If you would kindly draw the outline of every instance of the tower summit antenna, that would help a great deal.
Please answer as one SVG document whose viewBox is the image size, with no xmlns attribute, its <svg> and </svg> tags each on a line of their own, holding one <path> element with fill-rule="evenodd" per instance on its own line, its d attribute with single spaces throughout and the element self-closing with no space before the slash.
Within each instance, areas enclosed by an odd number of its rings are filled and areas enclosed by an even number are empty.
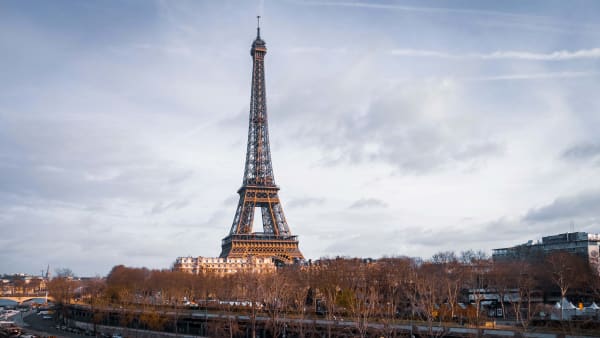
<svg viewBox="0 0 600 338">
<path fill-rule="evenodd" d="M 258 15 L 257 18 L 257 38 L 260 38 L 260 17 L 262 16 Z"/>
</svg>

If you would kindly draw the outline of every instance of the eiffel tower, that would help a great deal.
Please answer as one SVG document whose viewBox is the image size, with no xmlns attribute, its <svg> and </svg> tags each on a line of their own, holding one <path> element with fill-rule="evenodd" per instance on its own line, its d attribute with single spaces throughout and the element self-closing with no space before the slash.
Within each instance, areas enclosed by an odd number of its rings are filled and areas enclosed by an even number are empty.
<svg viewBox="0 0 600 338">
<path fill-rule="evenodd" d="M 283 212 L 278 194 L 279 188 L 275 183 L 271 159 L 268 129 L 264 67 L 264 58 L 267 50 L 265 42 L 260 38 L 260 26 L 257 25 L 257 36 L 252 45 L 250 53 L 253 59 L 253 67 L 247 150 L 243 182 L 242 187 L 237 191 L 240 197 L 229 235 L 222 240 L 221 258 L 240 258 L 248 256 L 273 258 L 277 261 L 288 264 L 304 258 L 298 247 L 298 241 L 297 236 L 292 235 Z M 263 228 L 263 232 L 253 232 L 254 213 L 257 207 L 261 209 Z"/>
</svg>

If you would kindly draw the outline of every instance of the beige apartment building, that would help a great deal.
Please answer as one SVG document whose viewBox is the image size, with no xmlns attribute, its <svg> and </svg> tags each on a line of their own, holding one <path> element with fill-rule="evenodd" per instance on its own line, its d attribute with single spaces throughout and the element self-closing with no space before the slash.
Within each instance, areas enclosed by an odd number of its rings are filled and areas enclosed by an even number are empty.
<svg viewBox="0 0 600 338">
<path fill-rule="evenodd" d="M 200 257 L 189 257 L 178 257 L 175 262 L 174 267 L 174 271 L 180 271 L 195 274 L 206 273 L 210 273 L 222 275 L 241 272 L 262 273 L 273 272 L 276 270 L 276 266 L 272 258 L 248 256 L 243 258 L 238 258 Z"/>
</svg>

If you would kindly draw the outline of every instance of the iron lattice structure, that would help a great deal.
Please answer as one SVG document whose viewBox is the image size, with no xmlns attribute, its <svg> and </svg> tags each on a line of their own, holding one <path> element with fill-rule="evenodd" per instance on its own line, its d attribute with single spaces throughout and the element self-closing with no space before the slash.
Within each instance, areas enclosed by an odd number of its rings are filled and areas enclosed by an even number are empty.
<svg viewBox="0 0 600 338">
<path fill-rule="evenodd" d="M 252 45 L 250 53 L 253 59 L 253 66 L 248 138 L 245 168 L 242 187 L 237 191 L 240 197 L 229 235 L 222 240 L 222 251 L 219 257 L 226 258 L 240 258 L 248 256 L 271 257 L 284 263 L 290 263 L 303 257 L 298 247 L 297 236 L 292 236 L 283 211 L 278 194 L 279 188 L 275 183 L 271 159 L 266 102 L 264 59 L 267 50 L 265 42 L 260 38 L 260 27 L 257 27 L 257 36 Z M 256 208 L 261 208 L 263 227 L 263 232 L 253 232 L 254 213 Z"/>
</svg>

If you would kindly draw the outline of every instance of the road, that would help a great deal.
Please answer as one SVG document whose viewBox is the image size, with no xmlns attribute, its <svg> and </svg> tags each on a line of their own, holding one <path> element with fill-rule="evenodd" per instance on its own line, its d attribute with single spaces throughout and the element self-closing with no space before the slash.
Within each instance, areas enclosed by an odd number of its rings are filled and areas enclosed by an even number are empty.
<svg viewBox="0 0 600 338">
<path fill-rule="evenodd" d="M 42 337 L 53 336 L 57 338 L 79 338 L 90 337 L 83 335 L 57 329 L 54 321 L 50 319 L 44 319 L 34 311 L 30 311 L 28 312 L 20 312 L 8 318 L 8 320 L 14 321 L 16 325 L 22 328 L 24 334 L 34 335 Z"/>
</svg>

